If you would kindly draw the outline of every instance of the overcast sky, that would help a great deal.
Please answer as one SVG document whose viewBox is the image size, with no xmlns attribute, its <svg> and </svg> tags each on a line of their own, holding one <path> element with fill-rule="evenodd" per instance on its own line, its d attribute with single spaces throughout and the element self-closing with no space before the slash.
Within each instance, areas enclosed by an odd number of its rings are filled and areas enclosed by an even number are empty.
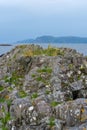
<svg viewBox="0 0 87 130">
<path fill-rule="evenodd" d="M 12 42 L 16 41 L 30 38 L 34 38 L 38 36 L 44 35 L 63 36 L 78 36 L 87 37 L 87 0 L 0 0 L 0 42 Z"/>
</svg>

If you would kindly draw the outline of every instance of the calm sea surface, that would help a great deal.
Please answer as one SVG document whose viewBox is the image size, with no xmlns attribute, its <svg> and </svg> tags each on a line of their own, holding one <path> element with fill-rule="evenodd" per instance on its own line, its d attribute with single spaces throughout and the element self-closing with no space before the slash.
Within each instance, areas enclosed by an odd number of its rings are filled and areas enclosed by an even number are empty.
<svg viewBox="0 0 87 130">
<path fill-rule="evenodd" d="M 74 44 L 76 43 L 72 44 L 71 43 L 65 44 L 66 43 L 63 44 L 59 43 L 61 44 L 57 43 L 55 44 L 50 44 L 51 45 L 55 47 L 64 47 L 76 49 L 77 51 L 84 54 L 85 55 L 87 55 L 87 43 L 82 43 L 78 44 L 80 43 L 76 44 L 78 43 Z M 17 45 L 18 45 L 20 44 L 13 45 L 12 43 L 12 46 L 0 46 L 0 55 L 1 55 L 9 51 Z M 42 44 L 38 44 L 41 45 L 43 47 L 47 47 L 49 44 L 46 43 L 47 44 L 40 43 Z"/>
</svg>

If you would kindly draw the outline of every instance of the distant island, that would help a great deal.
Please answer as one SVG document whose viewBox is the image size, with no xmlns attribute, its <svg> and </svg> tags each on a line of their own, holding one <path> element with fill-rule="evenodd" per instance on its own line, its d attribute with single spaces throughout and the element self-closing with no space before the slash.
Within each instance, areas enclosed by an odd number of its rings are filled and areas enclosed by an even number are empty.
<svg viewBox="0 0 87 130">
<path fill-rule="evenodd" d="M 13 46 L 10 44 L 6 44 L 2 43 L 4 44 L 0 44 L 0 46 Z"/>
<path fill-rule="evenodd" d="M 36 39 L 26 39 L 21 41 L 17 41 L 17 43 L 87 43 L 87 37 L 79 37 L 71 36 L 61 37 L 47 36 L 39 36 L 41 37 L 37 37 Z"/>
</svg>

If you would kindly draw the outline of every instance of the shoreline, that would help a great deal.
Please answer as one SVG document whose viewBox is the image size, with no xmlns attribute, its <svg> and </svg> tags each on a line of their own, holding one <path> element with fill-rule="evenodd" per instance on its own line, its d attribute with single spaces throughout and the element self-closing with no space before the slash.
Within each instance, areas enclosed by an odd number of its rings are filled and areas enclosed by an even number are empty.
<svg viewBox="0 0 87 130">
<path fill-rule="evenodd" d="M 77 51 L 81 53 L 85 56 L 87 56 L 87 44 L 49 44 L 52 46 L 58 47 L 59 48 L 63 47 L 64 48 L 70 48 L 78 50 Z M 4 54 L 13 48 L 18 45 L 21 45 L 19 44 L 9 44 L 11 43 L 6 44 L 2 43 L 1 45 L 0 43 L 1 48 L 0 46 L 0 55 L 4 53 Z M 48 44 L 43 44 L 45 45 L 41 44 L 40 45 L 45 48 L 48 46 Z M 23 45 L 25 45 L 24 43 Z"/>
</svg>

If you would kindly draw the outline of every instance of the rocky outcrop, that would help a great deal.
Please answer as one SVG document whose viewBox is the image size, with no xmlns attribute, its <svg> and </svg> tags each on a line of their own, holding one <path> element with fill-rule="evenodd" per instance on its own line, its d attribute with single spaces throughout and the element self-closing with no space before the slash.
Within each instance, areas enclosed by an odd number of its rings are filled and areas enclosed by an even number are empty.
<svg viewBox="0 0 87 130">
<path fill-rule="evenodd" d="M 55 48 L 49 47 L 46 49 L 41 48 L 43 47 L 32 45 L 23 45 L 18 46 L 11 51 L 1 57 L 0 58 L 0 126 L 2 130 L 58 130 L 87 130 L 87 57 L 80 54 L 76 52 L 77 51 L 72 49 L 66 48 Z"/>
</svg>

